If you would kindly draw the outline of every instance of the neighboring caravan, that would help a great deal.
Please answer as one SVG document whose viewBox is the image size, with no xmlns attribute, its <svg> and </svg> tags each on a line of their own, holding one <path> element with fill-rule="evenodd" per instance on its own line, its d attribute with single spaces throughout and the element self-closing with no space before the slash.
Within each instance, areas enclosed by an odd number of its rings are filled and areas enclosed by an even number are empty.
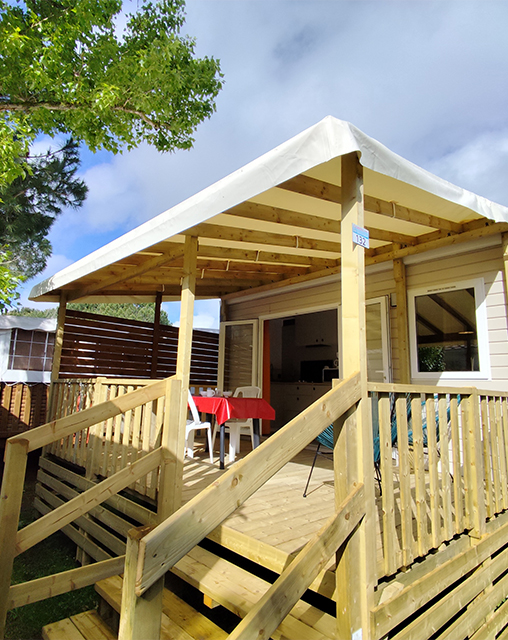
<svg viewBox="0 0 508 640">
<path fill-rule="evenodd" d="M 190 618 L 185 604 L 162 599 L 163 577 L 170 570 L 203 592 L 210 606 L 220 603 L 243 619 L 229 637 L 246 640 L 254 637 L 390 639 L 495 638 L 508 624 L 508 324 L 507 320 L 508 208 L 461 189 L 408 162 L 346 122 L 329 117 L 250 164 L 42 282 L 30 293 L 33 300 L 60 302 L 52 380 L 58 382 L 67 301 L 144 302 L 182 300 L 176 375 L 157 382 L 96 379 L 91 406 L 67 417 L 64 396 L 55 405 L 55 422 L 7 442 L 5 475 L 6 497 L 0 504 L 0 628 L 7 609 L 51 594 L 56 584 L 63 591 L 125 573 L 123 597 L 115 603 L 103 582 L 97 587 L 103 598 L 120 611 L 119 638 L 159 638 L 161 626 Z M 193 307 L 195 298 L 221 299 L 219 385 L 223 390 L 256 384 L 277 412 L 271 436 L 224 472 L 203 460 L 183 461 L 191 353 Z M 12 558 L 62 526 L 97 563 L 53 579 L 45 587 L 9 586 Z M 38 507 L 42 520 L 16 532 L 23 464 L 27 452 L 44 445 Z M 301 496 L 313 454 L 306 447 L 330 424 L 334 424 L 334 465 L 313 475 L 318 489 Z M 281 575 L 273 584 L 247 574 L 243 562 L 233 567 L 229 550 Z M 299 601 L 308 588 L 331 601 Z M 197 546 L 208 536 L 217 546 Z M 374 461 L 378 470 L 379 490 L 374 483 Z M 133 521 L 148 526 L 129 531 Z M 66 527 L 79 516 L 78 527 Z"/>
<path fill-rule="evenodd" d="M 50 383 L 56 325 L 56 319 L 47 319 L 6 315 L 0 317 L 0 381 L 8 383 L 22 382 L 29 383 Z"/>
</svg>

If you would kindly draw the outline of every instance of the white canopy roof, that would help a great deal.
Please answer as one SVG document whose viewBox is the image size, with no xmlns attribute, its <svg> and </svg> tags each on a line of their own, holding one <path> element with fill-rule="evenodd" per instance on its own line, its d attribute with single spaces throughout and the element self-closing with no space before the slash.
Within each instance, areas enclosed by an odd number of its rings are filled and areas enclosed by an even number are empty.
<svg viewBox="0 0 508 640">
<path fill-rule="evenodd" d="M 184 235 L 197 235 L 199 239 L 198 265 L 201 275 L 197 288 L 197 297 L 216 297 L 337 266 L 340 260 L 340 157 L 356 151 L 364 168 L 365 224 L 370 231 L 371 245 L 366 259 L 379 261 L 391 258 L 395 247 L 410 253 L 416 245 L 440 241 L 452 235 L 469 234 L 494 223 L 508 223 L 508 209 L 447 182 L 402 158 L 349 123 L 329 117 L 216 183 L 64 269 L 33 288 L 29 298 L 57 301 L 61 291 L 67 291 L 70 298 L 85 301 L 152 301 L 156 291 L 163 291 L 163 299 L 168 300 L 179 296 Z"/>
</svg>

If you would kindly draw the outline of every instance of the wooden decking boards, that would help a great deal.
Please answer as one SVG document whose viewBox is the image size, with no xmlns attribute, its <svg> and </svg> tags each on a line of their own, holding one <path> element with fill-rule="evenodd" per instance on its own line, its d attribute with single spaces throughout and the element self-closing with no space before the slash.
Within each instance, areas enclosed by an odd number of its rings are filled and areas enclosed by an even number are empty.
<svg viewBox="0 0 508 640">
<path fill-rule="evenodd" d="M 90 610 L 45 626 L 42 631 L 43 640 L 116 640 L 116 636 L 101 618 L 95 610 Z"/>
</svg>

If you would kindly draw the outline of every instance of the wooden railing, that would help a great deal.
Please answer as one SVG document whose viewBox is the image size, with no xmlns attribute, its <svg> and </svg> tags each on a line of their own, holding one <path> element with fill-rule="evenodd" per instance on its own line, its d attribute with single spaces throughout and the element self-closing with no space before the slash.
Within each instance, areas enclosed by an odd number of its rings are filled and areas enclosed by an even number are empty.
<svg viewBox="0 0 508 640">
<path fill-rule="evenodd" d="M 109 477 L 129 464 L 153 450 L 160 439 L 164 409 L 164 398 L 160 397 L 138 406 L 122 414 L 115 416 L 54 442 L 45 449 L 44 454 L 51 454 L 85 468 L 89 477 Z M 98 378 L 94 380 L 60 380 L 54 384 L 52 410 L 54 418 L 60 418 L 85 409 L 96 404 L 116 399 L 148 385 L 150 381 L 142 379 L 114 379 Z M 138 480 L 131 488 L 143 495 L 156 498 L 157 474 L 155 470 L 148 477 Z"/>
<path fill-rule="evenodd" d="M 41 383 L 32 384 L 22 383 L 8 384 L 3 381 L 0 385 L 0 441 L 45 423 L 48 392 L 48 385 Z"/>
<path fill-rule="evenodd" d="M 477 538 L 484 533 L 487 519 L 508 508 L 507 470 L 508 466 L 508 394 L 479 391 L 471 388 L 416 387 L 412 385 L 370 384 L 374 432 L 375 452 L 379 451 L 377 462 L 379 466 L 382 512 L 383 566 L 377 576 L 392 575 L 399 568 L 409 566 L 415 558 L 423 556 L 458 534 L 466 532 Z"/>
<path fill-rule="evenodd" d="M 18 531 L 18 525 L 28 453 L 42 447 L 46 447 L 55 441 L 59 443 L 76 440 L 76 434 L 90 433 L 93 438 L 93 428 L 98 424 L 100 430 L 112 420 L 148 405 L 164 397 L 172 397 L 171 406 L 165 404 L 166 422 L 170 411 L 179 416 L 179 403 L 181 395 L 181 382 L 175 377 L 155 382 L 133 391 L 103 401 L 9 439 L 6 444 L 5 463 L 1 492 L 0 509 L 0 639 L 4 634 L 6 614 L 10 604 L 28 600 L 32 602 L 74 588 L 75 583 L 84 586 L 95 583 L 102 576 L 119 574 L 123 569 L 123 561 L 104 561 L 88 567 L 73 570 L 71 577 L 58 574 L 47 580 L 10 587 L 12 568 L 14 557 L 86 513 L 118 492 L 135 483 L 161 465 L 168 463 L 168 453 L 160 447 L 135 460 L 131 459 L 125 467 L 112 473 L 109 477 Z"/>
<path fill-rule="evenodd" d="M 360 375 L 356 374 L 337 385 L 242 460 L 237 463 L 220 478 L 137 542 L 137 548 L 133 547 L 135 540 L 131 540 L 131 552 L 138 560 L 132 571 L 126 579 L 135 580 L 137 597 L 141 596 L 187 553 L 326 428 L 332 422 L 339 419 L 357 403 L 361 396 Z M 312 582 L 323 565 L 345 540 L 365 514 L 363 484 L 359 483 L 339 507 L 317 536 L 308 544 L 269 590 L 263 599 L 233 634 L 233 638 L 252 638 L 254 626 L 258 629 L 262 618 L 264 636 L 256 633 L 256 637 L 269 637 L 292 607 Z M 284 600 L 284 605 L 272 612 L 268 619 L 263 618 L 269 603 Z"/>
</svg>

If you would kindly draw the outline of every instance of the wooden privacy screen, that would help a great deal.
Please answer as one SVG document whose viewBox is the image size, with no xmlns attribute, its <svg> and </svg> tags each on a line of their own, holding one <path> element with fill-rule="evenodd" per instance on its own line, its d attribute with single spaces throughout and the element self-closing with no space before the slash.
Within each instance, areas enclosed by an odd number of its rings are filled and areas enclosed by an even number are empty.
<svg viewBox="0 0 508 640">
<path fill-rule="evenodd" d="M 24 383 L 19 383 L 11 385 L 2 382 L 0 388 L 0 440 L 20 433 L 45 423 L 48 391 L 48 386 L 42 383 L 29 385 Z"/>
<path fill-rule="evenodd" d="M 176 327 L 160 325 L 158 335 L 155 375 L 151 376 L 153 353 L 154 324 L 121 318 L 117 318 L 68 310 L 66 314 L 62 355 L 59 376 L 63 378 L 107 376 L 137 378 L 165 378 L 175 374 L 179 331 Z M 219 334 L 194 329 L 193 334 L 190 381 L 192 385 L 213 386 L 217 385 L 218 353 Z"/>
</svg>

